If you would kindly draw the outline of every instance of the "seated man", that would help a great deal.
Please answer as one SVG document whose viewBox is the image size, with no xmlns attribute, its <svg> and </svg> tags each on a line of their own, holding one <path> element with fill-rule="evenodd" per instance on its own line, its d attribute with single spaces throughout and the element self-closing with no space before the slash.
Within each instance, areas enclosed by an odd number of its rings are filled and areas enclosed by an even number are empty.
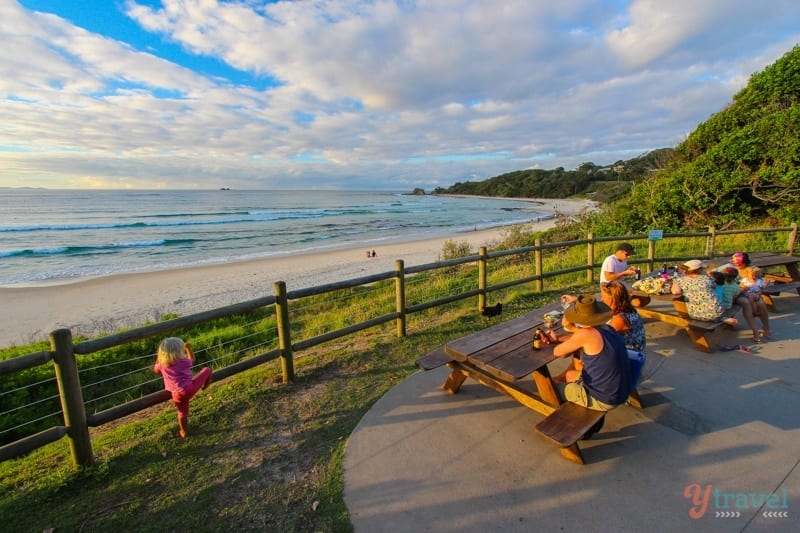
<svg viewBox="0 0 800 533">
<path fill-rule="evenodd" d="M 591 296 L 580 296 L 575 303 L 565 311 L 562 323 L 565 330 L 570 331 L 574 329 L 574 333 L 567 337 L 559 338 L 560 344 L 554 348 L 554 356 L 559 357 L 567 357 L 580 350 L 582 369 L 567 371 L 563 376 L 553 379 L 564 383 L 557 383 L 557 392 L 562 400 L 570 401 L 594 410 L 607 411 L 627 401 L 632 388 L 628 355 L 624 339 L 619 333 L 606 323 L 612 316 L 611 309 Z"/>
<path fill-rule="evenodd" d="M 635 253 L 633 247 L 628 243 L 622 243 L 617 246 L 617 250 L 612 254 L 605 258 L 601 266 L 600 279 L 601 286 L 613 281 L 618 280 L 626 276 L 632 276 L 636 273 L 636 269 L 628 266 L 627 259 Z"/>
</svg>

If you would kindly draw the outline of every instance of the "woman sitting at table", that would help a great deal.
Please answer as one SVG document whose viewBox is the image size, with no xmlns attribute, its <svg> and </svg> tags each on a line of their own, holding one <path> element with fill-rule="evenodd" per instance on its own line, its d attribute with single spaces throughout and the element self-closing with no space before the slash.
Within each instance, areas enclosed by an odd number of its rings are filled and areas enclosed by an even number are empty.
<svg viewBox="0 0 800 533">
<path fill-rule="evenodd" d="M 749 298 L 744 289 L 741 295 L 736 300 L 743 308 L 743 314 L 745 311 L 745 306 L 748 306 L 752 317 L 758 316 L 762 324 L 762 329 L 757 331 L 754 320 L 751 326 L 753 330 L 753 340 L 757 343 L 761 342 L 762 338 L 767 339 L 771 339 L 771 333 L 767 308 L 765 303 L 762 298 L 753 299 Z M 745 252 L 737 252 L 732 255 L 731 262 L 738 272 L 740 280 L 740 284 L 748 285 L 748 280 L 752 280 L 754 277 L 753 269 L 759 268 L 751 265 L 749 255 Z"/>
<path fill-rule="evenodd" d="M 722 303 L 716 294 L 716 284 L 713 278 L 704 272 L 706 265 L 699 260 L 695 259 L 685 262 L 680 268 L 685 274 L 675 278 L 674 277 L 671 290 L 672 294 L 683 296 L 686 303 L 687 311 L 691 319 L 703 321 L 715 321 L 719 320 L 735 326 L 737 322 L 733 317 L 723 318 L 724 311 Z"/>
<path fill-rule="evenodd" d="M 557 391 L 562 400 L 569 401 L 595 410 L 606 411 L 626 402 L 631 392 L 631 380 L 628 354 L 623 337 L 606 322 L 612 317 L 613 313 L 609 307 L 591 296 L 578 296 L 574 303 L 564 313 L 562 323 L 565 329 L 574 333 L 554 348 L 554 356 L 559 357 L 567 357 L 580 350 L 582 365 L 582 369 L 569 371 L 562 376 L 555 378 Z"/>
</svg>

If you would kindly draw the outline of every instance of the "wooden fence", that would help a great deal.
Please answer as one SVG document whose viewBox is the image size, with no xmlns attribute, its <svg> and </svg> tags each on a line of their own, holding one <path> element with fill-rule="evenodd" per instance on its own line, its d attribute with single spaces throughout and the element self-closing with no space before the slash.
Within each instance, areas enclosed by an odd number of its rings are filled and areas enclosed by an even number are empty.
<svg viewBox="0 0 800 533">
<path fill-rule="evenodd" d="M 717 251 L 717 244 L 721 237 L 761 233 L 786 234 L 786 248 L 761 250 L 793 255 L 797 236 L 797 223 L 788 227 L 751 229 L 735 231 L 718 231 L 710 227 L 708 232 L 664 234 L 663 239 L 650 240 L 648 235 L 603 237 L 588 235 L 586 239 L 556 243 L 542 243 L 537 239 L 534 246 L 491 252 L 482 247 L 476 255 L 415 266 L 405 267 L 403 260 L 397 260 L 394 271 L 308 288 L 289 291 L 283 281 L 274 283 L 274 294 L 205 312 L 166 321 L 95 339 L 74 343 L 70 329 L 60 329 L 49 333 L 51 350 L 32 353 L 0 362 L 0 376 L 52 362 L 59 393 L 63 425 L 57 425 L 0 447 L 0 461 L 16 457 L 64 437 L 68 437 L 72 457 L 76 467 L 91 464 L 93 460 L 89 429 L 121 418 L 170 399 L 170 393 L 164 390 L 141 397 L 92 414 L 86 412 L 76 357 L 140 340 L 163 336 L 169 332 L 274 305 L 278 329 L 278 347 L 247 359 L 214 371 L 215 380 L 223 379 L 243 371 L 279 358 L 284 382 L 294 381 L 293 353 L 385 323 L 395 321 L 397 337 L 406 337 L 407 318 L 409 314 L 468 298 L 476 298 L 479 309 L 485 306 L 488 293 L 527 283 L 533 283 L 535 292 L 543 292 L 546 279 L 571 273 L 585 272 L 588 284 L 594 282 L 596 269 L 600 267 L 609 247 L 602 243 L 614 242 L 647 243 L 647 256 L 635 256 L 628 262 L 643 266 L 646 272 L 654 271 L 662 262 L 675 263 L 694 258 L 709 260 L 729 254 L 732 250 Z M 289 318 L 289 303 L 305 298 L 391 279 L 395 280 L 395 311 L 339 329 L 296 341 L 292 340 Z M 474 289 L 411 305 L 406 304 L 406 280 L 408 276 L 477 262 L 477 281 Z M 489 261 L 509 256 L 529 256 L 533 253 L 533 270 L 532 275 L 493 285 L 487 283 Z M 543 254 L 550 250 L 569 249 L 586 246 L 587 262 L 543 272 Z M 670 250 L 682 249 L 676 243 L 689 238 L 705 238 L 705 253 L 685 255 L 670 254 Z"/>
</svg>

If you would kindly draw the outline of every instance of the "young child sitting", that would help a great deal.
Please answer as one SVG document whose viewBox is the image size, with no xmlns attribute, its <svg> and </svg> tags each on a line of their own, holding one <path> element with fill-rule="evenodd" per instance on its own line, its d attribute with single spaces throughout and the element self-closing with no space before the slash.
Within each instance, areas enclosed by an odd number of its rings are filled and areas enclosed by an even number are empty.
<svg viewBox="0 0 800 533">
<path fill-rule="evenodd" d="M 737 312 L 733 305 L 735 296 L 737 296 L 740 290 L 737 284 L 730 286 L 726 283 L 727 278 L 726 273 L 716 270 L 714 270 L 708 273 L 714 279 L 715 285 L 715 294 L 722 306 L 723 310 L 722 321 L 731 326 L 738 326 L 738 320 L 732 316 Z"/>
<path fill-rule="evenodd" d="M 762 293 L 766 285 L 761 269 L 755 266 L 749 266 L 743 272 L 739 271 L 743 275 L 740 281 L 740 286 L 746 301 L 750 303 L 753 315 L 758 317 L 761 321 L 763 329 L 754 334 L 754 341 L 759 343 L 763 339 L 771 339 L 771 332 L 769 322 L 768 311 L 762 297 Z"/>
<path fill-rule="evenodd" d="M 193 378 L 192 373 L 192 366 L 194 362 L 194 357 L 190 345 L 177 337 L 171 337 L 163 340 L 158 347 L 157 360 L 153 368 L 154 372 L 162 375 L 165 389 L 171 392 L 173 403 L 177 406 L 178 414 L 179 436 L 184 439 L 188 432 L 189 401 L 201 388 L 204 389 L 210 384 L 212 372 L 210 368 L 205 367 Z"/>
<path fill-rule="evenodd" d="M 766 285 L 766 283 L 763 277 L 763 273 L 760 268 L 753 266 L 748 269 L 747 276 L 741 279 L 741 287 L 746 290 L 745 294 L 752 303 L 756 303 L 762 300 L 761 294 Z"/>
</svg>

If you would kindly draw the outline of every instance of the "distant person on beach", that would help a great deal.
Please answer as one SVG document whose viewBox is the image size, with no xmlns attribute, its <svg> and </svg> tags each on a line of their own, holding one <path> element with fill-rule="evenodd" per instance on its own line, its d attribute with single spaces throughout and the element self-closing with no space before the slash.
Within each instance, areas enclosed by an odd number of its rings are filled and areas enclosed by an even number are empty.
<svg viewBox="0 0 800 533">
<path fill-rule="evenodd" d="M 171 392 L 173 402 L 177 408 L 178 416 L 179 434 L 182 439 L 188 435 L 188 425 L 189 403 L 192 397 L 201 389 L 205 389 L 211 382 L 212 372 L 209 367 L 203 367 L 196 376 L 192 377 L 192 365 L 195 360 L 190 345 L 178 337 L 170 337 L 163 340 L 158 347 L 157 360 L 153 369 L 155 373 L 162 374 L 165 389 Z"/>
<path fill-rule="evenodd" d="M 371 258 L 372 256 L 373 258 L 377 257 L 377 254 L 375 250 L 372 250 L 371 254 Z"/>
<path fill-rule="evenodd" d="M 618 280 L 625 276 L 633 276 L 636 272 L 633 267 L 628 267 L 627 258 L 635 254 L 633 247 L 628 243 L 622 243 L 617 246 L 615 253 L 607 257 L 602 263 L 600 279 L 601 286 L 610 282 Z"/>
</svg>

